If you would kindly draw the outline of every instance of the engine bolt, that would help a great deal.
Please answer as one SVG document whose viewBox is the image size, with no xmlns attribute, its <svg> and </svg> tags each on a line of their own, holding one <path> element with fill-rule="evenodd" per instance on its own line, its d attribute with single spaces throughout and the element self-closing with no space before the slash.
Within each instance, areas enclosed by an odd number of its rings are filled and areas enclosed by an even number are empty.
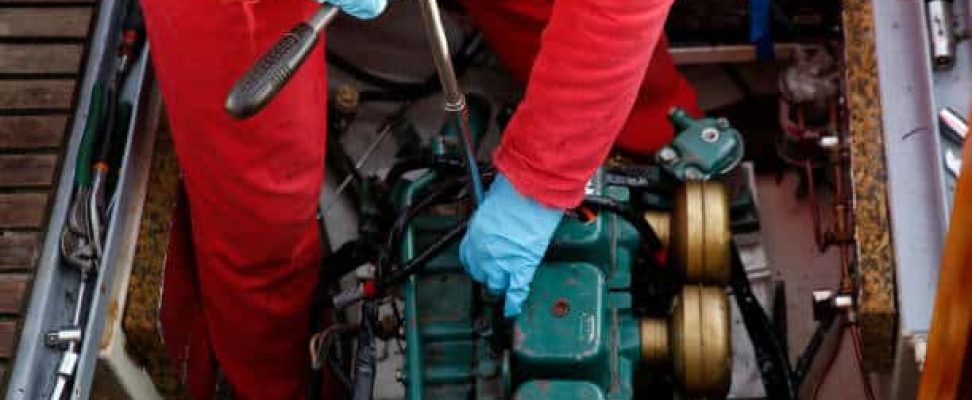
<svg viewBox="0 0 972 400">
<path fill-rule="evenodd" d="M 692 167 L 687 167 L 684 171 L 684 176 L 686 180 L 693 181 L 700 181 L 705 180 L 705 178 L 701 171 L 696 168 Z"/>
<path fill-rule="evenodd" d="M 706 128 L 702 130 L 701 135 L 701 139 L 706 142 L 713 143 L 719 140 L 720 134 L 719 130 L 715 128 L 709 127 L 711 128 Z"/>
<path fill-rule="evenodd" d="M 719 129 L 724 130 L 729 129 L 731 126 L 729 122 L 726 118 L 719 118 L 716 120 L 716 124 Z"/>
<path fill-rule="evenodd" d="M 675 150 L 670 147 L 665 146 L 658 153 L 658 159 L 663 163 L 669 164 L 673 163 L 678 159 L 678 155 Z"/>
</svg>

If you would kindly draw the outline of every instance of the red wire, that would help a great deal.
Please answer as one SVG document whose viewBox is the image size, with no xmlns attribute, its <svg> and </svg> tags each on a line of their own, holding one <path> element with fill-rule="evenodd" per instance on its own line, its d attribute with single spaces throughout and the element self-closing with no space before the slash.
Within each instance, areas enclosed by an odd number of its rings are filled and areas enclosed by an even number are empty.
<svg viewBox="0 0 972 400">
<path fill-rule="evenodd" d="M 875 396 L 871 384 L 870 380 L 863 368 L 863 360 L 861 348 L 861 337 L 859 327 L 855 324 L 851 324 L 850 328 L 852 335 L 852 339 L 853 347 L 858 366 L 858 369 L 861 376 L 862 384 L 864 388 L 866 396 L 868 400 L 874 400 Z"/>
<path fill-rule="evenodd" d="M 838 342 L 825 366 L 823 371 L 814 388 L 812 397 L 811 398 L 815 400 L 818 398 L 819 391 L 834 365 L 843 343 L 843 338 L 845 330 L 850 330 L 852 336 L 851 341 L 866 398 L 869 400 L 876 400 L 871 382 L 863 368 L 863 359 L 861 349 L 861 338 L 859 329 L 856 324 L 852 323 L 838 331 L 837 336 Z"/>
<path fill-rule="evenodd" d="M 843 337 L 845 329 L 842 328 L 837 331 L 837 343 L 834 348 L 813 390 L 812 399 L 816 400 L 818 397 L 819 391 L 836 361 L 843 343 Z M 840 318 L 836 323 L 843 323 L 843 318 Z"/>
</svg>

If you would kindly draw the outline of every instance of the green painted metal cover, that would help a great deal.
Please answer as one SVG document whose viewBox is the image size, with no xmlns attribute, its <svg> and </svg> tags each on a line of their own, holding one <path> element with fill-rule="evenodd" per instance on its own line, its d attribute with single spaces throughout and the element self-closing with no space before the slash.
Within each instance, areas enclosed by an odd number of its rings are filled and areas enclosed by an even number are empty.
<svg viewBox="0 0 972 400">
<path fill-rule="evenodd" d="M 515 400 L 604 400 L 606 397 L 602 390 L 597 386 L 590 382 L 586 382 L 555 380 L 548 381 L 544 380 L 536 380 L 524 383 L 517 391 L 514 397 Z"/>
<path fill-rule="evenodd" d="M 513 346 L 514 380 L 521 381 L 532 379 L 568 378 L 588 380 L 600 383 L 610 379 L 607 369 L 608 338 L 604 336 L 606 286 L 603 273 L 595 266 L 585 263 L 544 263 L 538 269 L 523 312 L 517 319 L 514 326 Z"/>
</svg>

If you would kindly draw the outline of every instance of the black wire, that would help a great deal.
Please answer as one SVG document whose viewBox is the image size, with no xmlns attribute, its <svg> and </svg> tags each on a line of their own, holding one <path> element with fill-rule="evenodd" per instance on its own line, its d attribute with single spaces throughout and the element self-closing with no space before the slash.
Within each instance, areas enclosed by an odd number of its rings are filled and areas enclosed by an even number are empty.
<svg viewBox="0 0 972 400">
<path fill-rule="evenodd" d="M 353 387 L 351 379 L 345 370 L 340 360 L 333 357 L 333 352 L 329 351 L 326 359 L 329 367 L 334 375 L 346 391 L 346 393 L 353 393 Z M 333 343 L 327 343 L 326 346 L 333 346 Z"/>
<path fill-rule="evenodd" d="M 366 301 L 362 309 L 362 320 L 357 339 L 357 347 L 353 364 L 353 385 L 352 400 L 372 400 L 376 371 L 376 339 L 374 322 L 377 318 L 377 304 L 372 301 Z"/>
<path fill-rule="evenodd" d="M 802 353 L 796 361 L 793 374 L 794 381 L 797 386 L 801 385 L 809 372 L 823 342 L 833 323 L 836 319 L 836 313 L 831 313 L 818 323 L 812 336 Z"/>
<path fill-rule="evenodd" d="M 431 157 L 423 156 L 407 158 L 396 163 L 390 168 L 384 179 L 386 186 L 391 187 L 407 173 L 409 172 L 432 167 L 433 160 Z"/>
<path fill-rule="evenodd" d="M 431 189 L 417 202 L 409 206 L 404 207 L 396 212 L 398 216 L 390 228 L 385 244 L 384 258 L 380 260 L 379 265 L 397 261 L 398 255 L 397 250 L 400 244 L 402 234 L 412 220 L 427 209 L 435 205 L 463 201 L 469 196 L 468 190 L 463 190 L 469 187 L 470 181 L 468 177 L 464 176 L 443 175 L 440 179 L 444 181 Z M 482 181 L 489 183 L 495 176 L 495 170 L 490 166 L 483 166 L 481 173 Z M 460 163 L 455 163 L 455 172 L 460 173 L 465 172 Z M 430 166 L 422 166 L 416 169 L 426 167 L 435 168 L 441 165 L 437 162 Z M 443 168 L 436 169 L 441 172 Z"/>
<path fill-rule="evenodd" d="M 643 239 L 647 244 L 650 250 L 657 251 L 663 248 L 661 241 L 652 227 L 645 219 L 639 216 L 622 204 L 611 198 L 600 196 L 588 196 L 583 200 L 582 205 L 598 212 L 609 212 L 615 214 L 633 225 Z"/>
<path fill-rule="evenodd" d="M 389 302 L 396 322 L 396 327 L 404 327 L 404 318 L 401 310 L 396 300 L 393 299 Z M 392 334 L 399 348 L 400 349 L 405 349 L 404 345 L 402 341 L 403 338 L 399 334 L 397 330 Z"/>
<path fill-rule="evenodd" d="M 403 233 L 405 229 L 412 220 L 421 213 L 444 198 L 448 194 L 453 193 L 465 186 L 467 182 L 460 178 L 443 182 L 437 187 L 430 190 L 430 192 L 414 204 L 406 207 L 398 211 L 398 216 L 390 228 L 385 245 L 385 256 L 380 263 L 385 265 L 398 259 L 398 254 L 397 249 Z"/>
<path fill-rule="evenodd" d="M 466 230 L 469 221 L 464 220 L 443 235 L 434 243 L 423 249 L 421 253 L 414 257 L 399 268 L 393 271 L 386 280 L 379 282 L 378 289 L 379 295 L 388 289 L 401 283 L 410 276 L 419 271 L 433 258 L 439 255 L 450 245 L 462 237 Z"/>
<path fill-rule="evenodd" d="M 796 384 L 790 364 L 786 349 L 776 335 L 776 330 L 753 293 L 740 256 L 735 246 L 731 246 L 732 264 L 730 284 L 736 301 L 742 315 L 744 324 L 751 339 L 754 351 L 764 385 L 767 398 L 783 400 L 797 400 Z"/>
</svg>

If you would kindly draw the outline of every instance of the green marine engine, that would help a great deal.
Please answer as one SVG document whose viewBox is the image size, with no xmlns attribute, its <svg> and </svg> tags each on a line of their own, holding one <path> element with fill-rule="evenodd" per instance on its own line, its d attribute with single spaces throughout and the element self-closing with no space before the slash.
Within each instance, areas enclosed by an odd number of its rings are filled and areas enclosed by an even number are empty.
<svg viewBox="0 0 972 400">
<path fill-rule="evenodd" d="M 565 216 L 542 264 L 538 267 L 522 314 L 512 322 L 501 319 L 502 306 L 463 272 L 456 245 L 429 261 L 421 272 L 410 276 L 404 287 L 406 352 L 406 366 L 402 377 L 408 400 L 525 399 L 630 399 L 662 393 L 692 397 L 724 397 L 729 389 L 731 359 L 729 306 L 724 286 L 728 281 L 730 232 L 728 200 L 721 184 L 714 182 L 679 183 L 670 195 L 671 210 L 645 208 L 634 216 L 597 208 L 585 217 Z M 401 259 L 411 259 L 461 220 L 455 209 L 425 214 L 414 219 L 403 234 Z M 630 208 L 630 188 L 605 182 L 604 173 L 597 174 L 588 187 L 588 194 Z M 403 183 L 396 192 L 399 205 L 405 208 L 438 178 L 433 171 Z M 668 250 L 664 252 L 648 252 L 643 233 L 634 224 L 648 224 Z"/>
</svg>

